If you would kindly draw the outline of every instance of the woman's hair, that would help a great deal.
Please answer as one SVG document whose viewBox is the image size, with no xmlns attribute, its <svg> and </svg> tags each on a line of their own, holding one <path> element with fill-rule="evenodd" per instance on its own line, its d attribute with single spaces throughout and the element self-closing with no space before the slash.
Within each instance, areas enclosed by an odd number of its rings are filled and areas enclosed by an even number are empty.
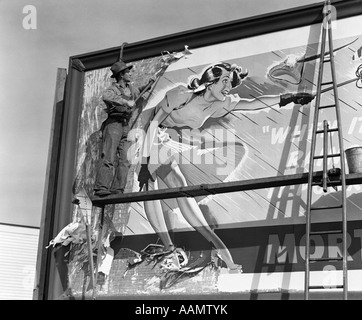
<svg viewBox="0 0 362 320">
<path fill-rule="evenodd" d="M 244 78 L 248 75 L 248 71 L 243 72 L 241 67 L 240 67 L 235 64 L 232 65 L 228 63 L 220 63 L 209 67 L 205 70 L 200 78 L 192 78 L 187 87 L 192 90 L 196 93 L 204 90 L 210 85 L 217 82 L 222 74 L 223 70 L 231 72 L 232 77 L 231 84 L 232 88 L 239 86 Z"/>
</svg>

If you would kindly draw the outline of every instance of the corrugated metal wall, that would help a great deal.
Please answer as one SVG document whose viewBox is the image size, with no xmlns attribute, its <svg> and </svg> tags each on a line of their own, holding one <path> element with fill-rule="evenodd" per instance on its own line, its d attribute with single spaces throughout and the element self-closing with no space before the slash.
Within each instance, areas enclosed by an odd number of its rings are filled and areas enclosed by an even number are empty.
<svg viewBox="0 0 362 320">
<path fill-rule="evenodd" d="M 0 300 L 31 300 L 33 293 L 37 254 L 39 233 L 39 229 L 35 228 L 0 224 Z"/>
</svg>

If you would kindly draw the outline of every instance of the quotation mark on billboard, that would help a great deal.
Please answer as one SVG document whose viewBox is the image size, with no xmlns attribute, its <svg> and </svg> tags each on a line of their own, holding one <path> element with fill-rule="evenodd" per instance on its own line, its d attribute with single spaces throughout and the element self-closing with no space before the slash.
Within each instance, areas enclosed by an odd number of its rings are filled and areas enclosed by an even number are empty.
<svg viewBox="0 0 362 320">
<path fill-rule="evenodd" d="M 22 24 L 24 29 L 29 30 L 33 29 L 37 29 L 37 12 L 35 6 L 31 5 L 25 5 L 23 9 L 23 14 L 27 14 L 26 15 L 23 19 Z"/>
</svg>

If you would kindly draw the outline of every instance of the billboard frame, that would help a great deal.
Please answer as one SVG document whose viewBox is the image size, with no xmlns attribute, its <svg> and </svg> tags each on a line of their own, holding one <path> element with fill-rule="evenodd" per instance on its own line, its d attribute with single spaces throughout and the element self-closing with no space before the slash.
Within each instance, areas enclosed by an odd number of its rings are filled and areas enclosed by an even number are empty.
<svg viewBox="0 0 362 320">
<path fill-rule="evenodd" d="M 62 281 L 56 270 L 57 262 L 51 251 L 45 248 L 49 241 L 55 237 L 58 231 L 71 221 L 72 211 L 72 185 L 75 174 L 78 127 L 82 104 L 84 77 L 85 72 L 109 66 L 118 59 L 121 46 L 112 48 L 78 55 L 70 57 L 61 111 L 55 109 L 51 131 L 57 133 L 51 138 L 46 181 L 46 186 L 41 223 L 42 228 L 39 243 L 36 290 L 33 298 L 43 300 L 58 298 L 63 292 Z M 215 44 L 237 40 L 289 29 L 299 28 L 322 22 L 323 17 L 322 10 L 324 4 L 320 3 L 282 11 L 205 27 L 152 39 L 128 44 L 123 50 L 123 59 L 127 62 L 157 56 L 163 51 L 181 51 L 185 44 L 194 49 Z M 245 182 L 236 186 L 229 185 L 235 192 L 246 188 L 253 189 L 258 187 L 258 183 L 277 185 L 275 186 L 306 183 L 306 175 L 294 175 L 265 180 Z M 338 14 L 337 20 L 362 14 L 362 3 L 356 0 L 333 2 Z M 129 194 L 112 198 L 115 203 L 136 201 Z M 172 197 L 183 196 L 194 196 L 192 186 L 190 190 L 176 190 L 179 194 L 172 194 Z M 361 174 L 347 176 L 351 184 L 362 182 Z M 156 195 L 158 199 L 165 197 L 170 190 L 158 190 Z M 199 186 L 195 192 L 211 192 L 210 187 Z M 213 193 L 231 192 L 222 188 L 217 191 L 214 186 Z M 106 203 L 94 199 L 92 204 L 101 206 Z"/>
</svg>

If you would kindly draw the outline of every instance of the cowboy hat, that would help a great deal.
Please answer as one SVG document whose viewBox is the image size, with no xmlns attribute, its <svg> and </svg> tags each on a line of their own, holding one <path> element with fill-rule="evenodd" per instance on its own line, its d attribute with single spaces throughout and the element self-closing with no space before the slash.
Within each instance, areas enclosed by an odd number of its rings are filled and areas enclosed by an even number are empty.
<svg viewBox="0 0 362 320">
<path fill-rule="evenodd" d="M 111 69 L 112 74 L 111 78 L 115 78 L 120 72 L 126 69 L 132 69 L 133 67 L 133 65 L 128 65 L 127 67 L 127 64 L 121 60 L 118 61 L 112 65 L 110 71 Z"/>
</svg>

